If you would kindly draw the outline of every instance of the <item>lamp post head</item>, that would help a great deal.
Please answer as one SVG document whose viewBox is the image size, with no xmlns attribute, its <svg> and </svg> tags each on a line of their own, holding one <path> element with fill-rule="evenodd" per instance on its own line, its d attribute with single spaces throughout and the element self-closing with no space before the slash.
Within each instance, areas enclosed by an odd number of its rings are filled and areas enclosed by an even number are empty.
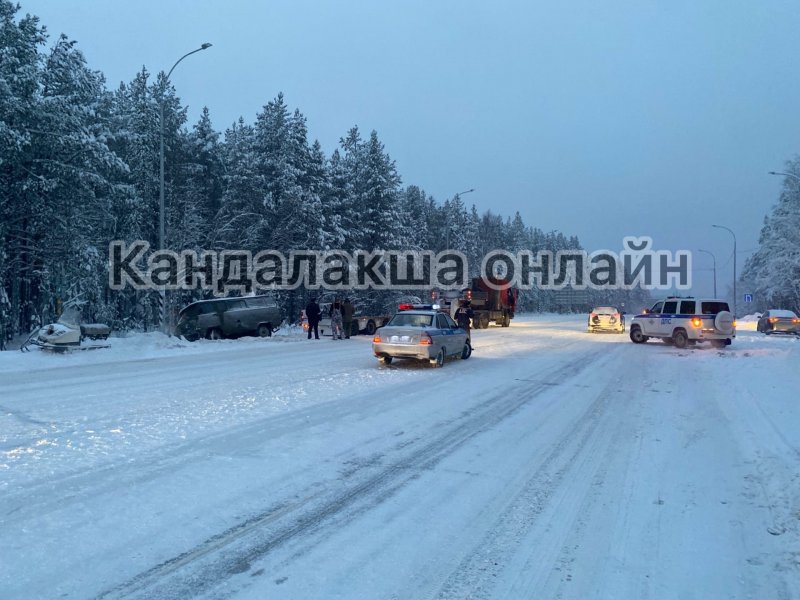
<svg viewBox="0 0 800 600">
<path fill-rule="evenodd" d="M 212 44 L 210 43 L 204 43 L 201 45 L 201 49 L 204 50 L 212 46 Z"/>
</svg>

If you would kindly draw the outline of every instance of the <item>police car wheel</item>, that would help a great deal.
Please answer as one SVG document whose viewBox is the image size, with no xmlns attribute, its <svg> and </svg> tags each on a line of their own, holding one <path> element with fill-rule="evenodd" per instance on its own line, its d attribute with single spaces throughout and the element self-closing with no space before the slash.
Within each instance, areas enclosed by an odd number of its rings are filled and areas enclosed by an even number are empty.
<svg viewBox="0 0 800 600">
<path fill-rule="evenodd" d="M 445 355 L 445 350 L 446 349 L 442 348 L 434 359 L 431 359 L 431 365 L 435 368 L 440 368 L 444 365 Z"/>
<path fill-rule="evenodd" d="M 685 332 L 681 331 L 676 331 L 673 335 L 672 339 L 675 346 L 680 349 L 684 349 L 687 345 L 688 341 L 688 337 Z"/>
<path fill-rule="evenodd" d="M 471 346 L 469 342 L 466 342 L 462 351 L 461 355 L 461 359 L 464 360 L 468 359 L 471 356 L 472 350 Z"/>
<path fill-rule="evenodd" d="M 635 343 L 643 343 L 647 341 L 648 337 L 643 335 L 640 326 L 633 326 L 630 331 L 630 339 Z"/>
</svg>

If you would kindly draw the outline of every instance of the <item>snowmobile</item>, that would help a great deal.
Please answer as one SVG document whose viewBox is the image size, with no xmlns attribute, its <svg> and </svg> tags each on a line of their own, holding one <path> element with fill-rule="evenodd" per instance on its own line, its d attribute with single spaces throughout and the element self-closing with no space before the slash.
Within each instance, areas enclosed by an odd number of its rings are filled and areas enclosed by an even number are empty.
<svg viewBox="0 0 800 600">
<path fill-rule="evenodd" d="M 97 323 L 84 324 L 80 322 L 80 312 L 75 308 L 65 310 L 58 321 L 34 330 L 20 348 L 22 352 L 30 350 L 29 345 L 37 346 L 44 350 L 59 352 L 105 348 L 111 347 L 106 341 L 111 333 L 111 329 L 108 325 Z"/>
</svg>

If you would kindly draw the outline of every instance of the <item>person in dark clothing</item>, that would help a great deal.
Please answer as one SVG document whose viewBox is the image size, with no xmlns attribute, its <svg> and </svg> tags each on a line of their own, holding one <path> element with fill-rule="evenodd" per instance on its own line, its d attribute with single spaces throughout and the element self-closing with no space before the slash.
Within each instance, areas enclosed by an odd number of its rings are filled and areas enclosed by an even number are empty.
<svg viewBox="0 0 800 600">
<path fill-rule="evenodd" d="M 315 339 L 319 340 L 319 324 L 321 316 L 320 308 L 315 298 L 311 298 L 305 309 L 306 317 L 308 321 L 308 339 L 311 339 L 312 329 L 314 333 Z"/>
<path fill-rule="evenodd" d="M 341 308 L 343 326 L 345 337 L 345 339 L 349 339 L 351 334 L 353 319 L 355 308 L 349 298 L 345 298 Z"/>
<path fill-rule="evenodd" d="M 469 301 L 463 301 L 460 305 L 455 314 L 455 319 L 458 325 L 467 332 L 468 338 L 471 342 L 471 319 L 473 318 L 474 314 Z"/>
</svg>

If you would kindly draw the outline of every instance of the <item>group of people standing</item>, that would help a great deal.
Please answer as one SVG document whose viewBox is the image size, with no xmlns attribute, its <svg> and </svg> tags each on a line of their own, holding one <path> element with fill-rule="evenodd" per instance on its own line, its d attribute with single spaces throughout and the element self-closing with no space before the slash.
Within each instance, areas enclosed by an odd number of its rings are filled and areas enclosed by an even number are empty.
<svg viewBox="0 0 800 600">
<path fill-rule="evenodd" d="M 343 301 L 337 298 L 330 306 L 328 313 L 331 323 L 331 331 L 333 339 L 349 339 L 352 330 L 355 308 L 349 298 L 345 297 Z M 322 316 L 322 310 L 313 296 L 306 306 L 305 313 L 308 323 L 308 339 L 312 339 L 312 331 L 315 339 L 319 339 L 319 326 Z M 467 301 L 461 301 L 458 308 L 453 316 L 458 325 L 465 330 L 471 340 L 471 321 L 474 315 L 471 303 Z"/>
<path fill-rule="evenodd" d="M 352 329 L 353 317 L 356 309 L 348 297 L 343 300 L 337 299 L 329 306 L 328 315 L 331 321 L 331 332 L 334 340 L 339 339 L 349 339 Z M 315 339 L 319 339 L 319 324 L 322 317 L 322 312 L 320 307 L 315 298 L 312 297 L 306 307 L 305 311 L 308 322 L 308 339 L 311 339 L 312 331 Z"/>
</svg>

